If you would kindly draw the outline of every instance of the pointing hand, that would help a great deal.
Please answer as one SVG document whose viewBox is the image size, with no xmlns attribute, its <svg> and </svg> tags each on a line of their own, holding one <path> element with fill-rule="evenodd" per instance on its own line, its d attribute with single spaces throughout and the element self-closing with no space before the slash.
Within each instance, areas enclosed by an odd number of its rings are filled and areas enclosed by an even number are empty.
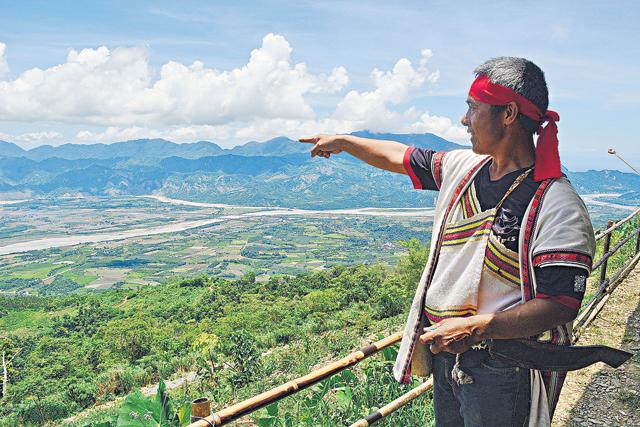
<svg viewBox="0 0 640 427">
<path fill-rule="evenodd" d="M 333 135 L 319 134 L 314 136 L 301 138 L 299 140 L 300 142 L 314 144 L 313 148 L 311 150 L 311 157 L 319 156 L 325 158 L 329 158 L 331 154 L 339 154 L 342 150 L 342 144 L 343 140 L 340 135 Z"/>
</svg>

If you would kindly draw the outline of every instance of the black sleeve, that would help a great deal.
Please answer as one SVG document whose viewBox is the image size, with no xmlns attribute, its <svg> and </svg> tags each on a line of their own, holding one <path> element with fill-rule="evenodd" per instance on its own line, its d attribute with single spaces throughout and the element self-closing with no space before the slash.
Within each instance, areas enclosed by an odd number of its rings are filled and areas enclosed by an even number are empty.
<svg viewBox="0 0 640 427">
<path fill-rule="evenodd" d="M 405 154 L 404 163 L 405 168 L 411 179 L 415 189 L 424 189 L 438 191 L 439 187 L 436 182 L 432 169 L 432 160 L 436 151 L 417 147 L 409 147 Z"/>
<path fill-rule="evenodd" d="M 568 307 L 578 309 L 584 296 L 586 283 L 588 275 L 586 270 L 578 267 L 560 266 L 549 266 L 545 267 L 535 267 L 534 271 L 536 278 L 536 296 L 542 298 L 552 299 Z"/>
</svg>

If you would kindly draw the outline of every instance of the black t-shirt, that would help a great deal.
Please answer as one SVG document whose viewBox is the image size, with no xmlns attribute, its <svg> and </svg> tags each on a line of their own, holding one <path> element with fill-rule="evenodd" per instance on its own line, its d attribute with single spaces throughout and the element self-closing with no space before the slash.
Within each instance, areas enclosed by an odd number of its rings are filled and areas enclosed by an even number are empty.
<svg viewBox="0 0 640 427">
<path fill-rule="evenodd" d="M 538 297 L 553 299 L 566 306 L 577 309 L 584 295 L 584 282 L 588 274 L 584 269 L 576 267 L 560 266 L 534 267 L 536 279 L 536 289 Z M 524 181 L 510 194 L 496 214 L 496 219 L 492 228 L 493 233 L 507 248 L 517 253 L 519 252 L 518 241 L 519 234 L 525 212 L 537 189 L 539 184 L 533 180 L 533 173 L 530 173 Z M 523 173 L 526 169 L 514 171 L 493 182 L 490 178 L 489 169 L 492 162 L 487 162 L 476 175 L 473 182 L 482 211 L 495 207 L 518 176 Z M 438 187 L 431 169 L 433 155 L 435 151 L 418 148 L 409 148 L 412 150 L 405 159 L 405 167 L 408 173 L 412 173 L 419 182 L 422 189 L 438 191 Z"/>
</svg>

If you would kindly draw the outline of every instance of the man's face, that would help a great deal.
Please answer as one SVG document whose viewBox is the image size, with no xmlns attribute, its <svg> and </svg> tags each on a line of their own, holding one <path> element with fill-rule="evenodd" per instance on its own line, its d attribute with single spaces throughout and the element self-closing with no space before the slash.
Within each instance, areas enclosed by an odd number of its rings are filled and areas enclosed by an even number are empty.
<svg viewBox="0 0 640 427">
<path fill-rule="evenodd" d="M 467 131 L 471 134 L 471 141 L 473 151 L 478 154 L 492 154 L 504 131 L 500 121 L 500 115 L 492 113 L 490 105 L 476 100 L 471 97 L 467 98 L 468 109 L 466 113 L 461 119 L 461 124 L 467 127 Z"/>
</svg>

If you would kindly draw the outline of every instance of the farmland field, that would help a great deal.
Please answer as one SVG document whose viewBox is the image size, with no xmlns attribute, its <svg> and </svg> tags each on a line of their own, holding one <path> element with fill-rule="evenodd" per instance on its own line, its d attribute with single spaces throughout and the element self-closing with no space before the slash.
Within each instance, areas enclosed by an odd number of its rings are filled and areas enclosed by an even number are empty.
<svg viewBox="0 0 640 427">
<path fill-rule="evenodd" d="M 326 269 L 339 264 L 381 263 L 393 264 L 406 250 L 397 242 L 415 237 L 424 243 L 429 241 L 432 217 L 429 210 L 391 210 L 309 211 L 176 203 L 147 198 L 122 197 L 39 200 L 1 206 L 3 233 L 0 237 L 0 292 L 7 294 L 25 293 L 62 294 L 84 290 L 101 290 L 117 287 L 128 288 L 159 284 L 171 277 L 191 277 L 204 274 L 233 278 L 252 272 L 262 281 L 275 274 L 294 274 L 310 270 Z M 188 224 L 173 233 L 171 228 L 181 224 Z M 56 244 L 45 249 L 27 250 Z M 16 247 L 15 253 L 5 253 Z"/>
<path fill-rule="evenodd" d="M 160 197 L 86 197 L 27 200 L 0 206 L 0 295 L 33 294 L 52 295 L 161 284 L 171 277 L 190 277 L 205 275 L 234 279 L 251 272 L 259 282 L 277 274 L 298 274 L 306 271 L 326 269 L 336 265 L 379 263 L 392 265 L 407 251 L 399 242 L 416 237 L 423 244 L 429 241 L 433 212 L 429 209 L 361 209 L 320 211 L 223 205 L 173 200 Z M 596 227 L 604 226 L 607 219 L 624 216 L 630 208 L 609 203 L 594 195 L 585 197 Z"/>
</svg>

